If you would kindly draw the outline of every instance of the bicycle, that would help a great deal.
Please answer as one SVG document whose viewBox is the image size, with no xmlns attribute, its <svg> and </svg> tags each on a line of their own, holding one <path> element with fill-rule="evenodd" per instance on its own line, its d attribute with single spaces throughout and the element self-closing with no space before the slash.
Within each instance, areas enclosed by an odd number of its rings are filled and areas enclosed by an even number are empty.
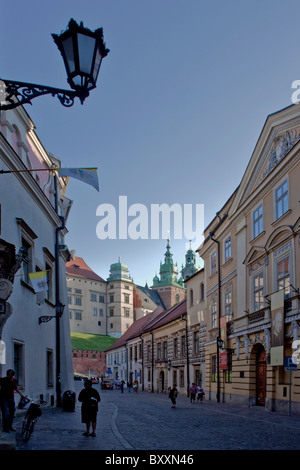
<svg viewBox="0 0 300 470">
<path fill-rule="evenodd" d="M 23 420 L 21 433 L 24 437 L 24 441 L 27 442 L 30 438 L 34 430 L 35 425 L 39 418 L 42 414 L 42 411 L 39 404 L 37 403 L 31 402 L 27 410 Z M 19 408 L 23 408 L 29 403 L 30 399 L 26 398 L 21 400 L 19 404 Z"/>
</svg>

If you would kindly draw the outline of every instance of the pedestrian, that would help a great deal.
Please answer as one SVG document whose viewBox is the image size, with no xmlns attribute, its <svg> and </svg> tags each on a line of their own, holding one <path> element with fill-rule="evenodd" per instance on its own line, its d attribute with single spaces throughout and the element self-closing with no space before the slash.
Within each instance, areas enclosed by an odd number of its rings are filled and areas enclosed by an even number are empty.
<svg viewBox="0 0 300 470">
<path fill-rule="evenodd" d="M 190 388 L 190 401 L 191 403 L 195 403 L 196 392 L 196 388 L 195 383 L 192 383 L 192 386 Z"/>
<path fill-rule="evenodd" d="M 120 384 L 121 393 L 125 392 L 124 391 L 124 385 L 125 383 L 123 379 Z"/>
<path fill-rule="evenodd" d="M 176 399 L 178 395 L 178 391 L 175 384 L 174 384 L 172 389 L 171 389 L 169 393 L 169 397 L 171 400 L 172 404 L 171 408 L 176 408 Z"/>
<path fill-rule="evenodd" d="M 138 392 L 138 381 L 136 380 L 133 385 L 133 388 L 136 393 Z"/>
<path fill-rule="evenodd" d="M 200 399 L 201 403 L 205 394 L 201 383 L 198 387 L 197 385 L 197 403 Z"/>
<path fill-rule="evenodd" d="M 132 384 L 131 380 L 130 382 L 129 380 L 127 384 L 128 392 L 131 392 Z"/>
<path fill-rule="evenodd" d="M 84 384 L 84 389 L 81 390 L 79 394 L 78 399 L 82 404 L 81 410 L 82 422 L 86 424 L 86 432 L 83 433 L 84 436 L 89 436 L 96 437 L 96 429 L 98 408 L 98 404 L 101 400 L 100 396 L 97 390 L 92 387 L 92 380 L 87 379 Z M 92 431 L 90 434 L 90 428 L 92 425 Z"/>
<path fill-rule="evenodd" d="M 6 376 L 0 379 L 0 384 L 1 388 L 0 393 L 0 400 L 2 416 L 3 432 L 8 433 L 16 430 L 12 427 L 15 411 L 15 404 L 14 395 L 16 391 L 22 398 L 26 398 L 25 397 L 18 387 L 18 382 L 15 376 L 15 371 L 8 368 Z"/>
</svg>

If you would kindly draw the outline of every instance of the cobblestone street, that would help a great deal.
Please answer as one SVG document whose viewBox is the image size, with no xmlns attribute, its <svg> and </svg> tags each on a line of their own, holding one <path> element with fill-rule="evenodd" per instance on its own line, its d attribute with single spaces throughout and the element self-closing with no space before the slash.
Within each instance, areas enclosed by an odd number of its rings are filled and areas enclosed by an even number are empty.
<svg viewBox="0 0 300 470">
<path fill-rule="evenodd" d="M 22 417 L 15 418 L 16 436 L 16 449 L 20 451 L 33 450 L 73 450 L 126 451 L 134 453 L 136 451 L 187 451 L 186 456 L 194 453 L 191 451 L 212 450 L 300 450 L 300 418 L 267 411 L 259 407 L 247 408 L 240 406 L 206 400 L 201 403 L 192 404 L 187 397 L 178 396 L 176 409 L 171 408 L 170 400 L 163 394 L 152 394 L 147 392 L 129 393 L 126 389 L 123 394 L 118 390 L 108 390 L 101 393 L 96 437 L 86 437 L 82 435 L 85 429 L 81 421 L 79 401 L 74 412 L 67 412 L 59 409 L 45 410 L 42 415 L 29 442 L 25 443 L 20 434 Z M 77 395 L 82 384 L 77 383 L 74 387 Z"/>
</svg>

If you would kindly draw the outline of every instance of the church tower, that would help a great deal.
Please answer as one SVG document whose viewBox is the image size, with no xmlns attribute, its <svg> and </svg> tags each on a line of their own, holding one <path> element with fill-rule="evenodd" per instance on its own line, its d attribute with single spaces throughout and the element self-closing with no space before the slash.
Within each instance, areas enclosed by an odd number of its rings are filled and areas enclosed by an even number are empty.
<svg viewBox="0 0 300 470">
<path fill-rule="evenodd" d="M 166 309 L 168 309 L 185 298 L 186 294 L 186 290 L 183 284 L 183 279 L 178 279 L 178 269 L 177 265 L 173 261 L 173 256 L 170 250 L 169 238 L 167 241 L 167 249 L 165 255 L 164 263 L 160 262 L 160 279 L 157 275 L 153 278 L 153 282 L 152 289 L 158 292 L 164 304 Z"/>
<path fill-rule="evenodd" d="M 196 255 L 194 251 L 192 249 L 190 244 L 190 247 L 185 256 L 186 263 L 181 272 L 182 276 L 184 282 L 197 271 L 196 262 Z"/>
</svg>

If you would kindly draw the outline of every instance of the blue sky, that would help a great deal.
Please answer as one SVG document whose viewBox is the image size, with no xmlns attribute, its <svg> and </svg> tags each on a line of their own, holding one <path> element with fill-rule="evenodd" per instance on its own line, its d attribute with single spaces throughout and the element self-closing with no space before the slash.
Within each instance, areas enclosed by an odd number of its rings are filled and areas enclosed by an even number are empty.
<svg viewBox="0 0 300 470">
<path fill-rule="evenodd" d="M 38 98 L 25 107 L 36 125 L 36 132 L 47 150 L 60 158 L 64 167 L 98 167 L 100 191 L 71 178 L 66 195 L 74 201 L 68 224 L 69 233 L 66 239 L 69 249 L 74 249 L 101 277 L 108 278 L 110 265 L 119 259 L 129 266 L 130 273 L 136 283 L 150 285 L 164 257 L 166 243 L 165 239 L 131 240 L 100 240 L 95 233 L 99 219 L 96 215 L 97 206 L 106 203 L 118 207 L 119 196 L 127 196 L 128 206 L 139 203 L 150 210 L 151 204 L 204 204 L 204 225 L 208 224 L 240 182 L 267 116 L 291 104 L 292 82 L 300 78 L 300 59 L 299 0 L 213 0 L 208 2 L 200 0 L 75 0 L 29 1 L 14 0 L 13 7 L 7 2 L 2 2 L 0 25 L 2 44 L 0 51 L 0 78 L 37 83 L 68 89 L 63 62 L 50 34 L 66 30 L 69 19 L 73 18 L 92 30 L 103 26 L 105 42 L 111 53 L 103 60 L 97 87 L 83 105 L 78 102 L 71 108 L 63 108 L 57 99 L 47 96 Z M 171 252 L 180 269 L 184 260 L 187 240 L 173 240 L 171 231 Z"/>
</svg>

